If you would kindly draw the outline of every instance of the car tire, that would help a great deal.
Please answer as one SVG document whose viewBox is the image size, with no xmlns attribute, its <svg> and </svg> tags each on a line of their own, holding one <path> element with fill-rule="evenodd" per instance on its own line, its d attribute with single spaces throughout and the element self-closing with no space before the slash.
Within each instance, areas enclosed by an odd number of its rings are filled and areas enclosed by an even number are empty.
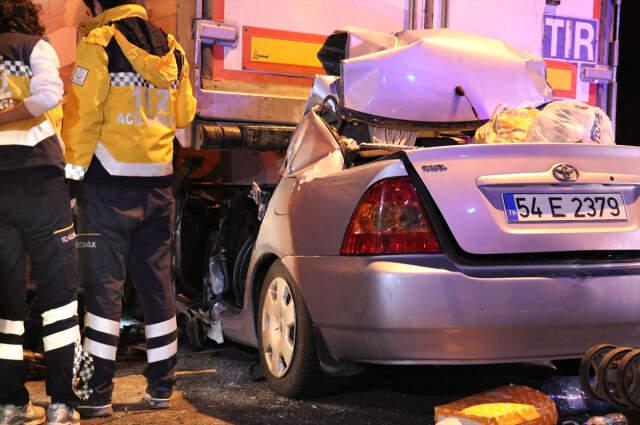
<svg viewBox="0 0 640 425">
<path fill-rule="evenodd" d="M 300 398 L 315 397 L 327 394 L 331 388 L 329 377 L 323 373 L 320 365 L 311 318 L 300 293 L 288 271 L 278 259 L 270 268 L 265 277 L 261 291 L 257 319 L 257 331 L 260 362 L 269 386 L 278 394 L 291 398 Z M 292 324 L 291 317 L 296 319 Z"/>
</svg>

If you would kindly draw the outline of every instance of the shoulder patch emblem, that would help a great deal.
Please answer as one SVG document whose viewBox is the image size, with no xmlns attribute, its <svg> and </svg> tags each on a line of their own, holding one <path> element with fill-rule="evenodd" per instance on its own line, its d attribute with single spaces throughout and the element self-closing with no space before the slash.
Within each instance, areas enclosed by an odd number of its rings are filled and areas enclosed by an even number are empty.
<svg viewBox="0 0 640 425">
<path fill-rule="evenodd" d="M 77 66 L 76 65 L 71 81 L 75 84 L 81 86 L 85 85 L 84 84 L 89 71 L 88 69 Z"/>
</svg>

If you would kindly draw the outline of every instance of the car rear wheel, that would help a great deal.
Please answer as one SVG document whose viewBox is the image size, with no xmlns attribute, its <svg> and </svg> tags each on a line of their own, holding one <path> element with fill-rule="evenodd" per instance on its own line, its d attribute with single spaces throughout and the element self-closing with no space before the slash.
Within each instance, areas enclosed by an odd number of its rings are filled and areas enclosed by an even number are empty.
<svg viewBox="0 0 640 425">
<path fill-rule="evenodd" d="M 257 332 L 259 341 L 260 361 L 269 385 L 276 392 L 286 397 L 299 398 L 323 395 L 329 390 L 328 377 L 323 374 L 319 363 L 311 319 L 303 300 L 286 268 L 280 261 L 276 261 L 269 270 L 263 283 L 258 311 Z"/>
</svg>

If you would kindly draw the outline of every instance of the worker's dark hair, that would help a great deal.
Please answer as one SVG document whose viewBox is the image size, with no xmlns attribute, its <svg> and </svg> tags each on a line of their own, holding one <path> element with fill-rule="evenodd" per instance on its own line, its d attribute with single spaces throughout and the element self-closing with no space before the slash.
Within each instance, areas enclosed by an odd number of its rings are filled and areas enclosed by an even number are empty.
<svg viewBox="0 0 640 425">
<path fill-rule="evenodd" d="M 97 0 L 101 6 L 103 10 L 105 10 L 129 4 L 135 4 L 144 5 L 144 0 Z M 85 4 L 91 11 L 93 15 L 96 15 L 94 8 L 94 4 L 93 0 L 82 0 Z"/>
<path fill-rule="evenodd" d="M 32 0 L 0 0 L 0 33 L 22 33 L 30 35 L 37 35 L 42 36 L 45 32 L 45 28 L 41 23 L 39 19 L 39 14 L 42 6 L 34 4 Z"/>
</svg>

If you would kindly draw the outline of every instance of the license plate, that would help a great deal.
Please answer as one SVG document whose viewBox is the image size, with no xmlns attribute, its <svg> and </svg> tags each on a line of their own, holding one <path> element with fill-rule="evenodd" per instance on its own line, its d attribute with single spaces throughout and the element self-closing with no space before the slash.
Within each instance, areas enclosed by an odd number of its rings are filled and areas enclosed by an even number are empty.
<svg viewBox="0 0 640 425">
<path fill-rule="evenodd" d="M 532 194 L 504 193 L 503 197 L 506 216 L 508 222 L 543 222 L 566 221 L 626 221 L 628 218 L 622 195 L 617 193 L 579 194 L 548 194 L 538 193 Z"/>
</svg>

